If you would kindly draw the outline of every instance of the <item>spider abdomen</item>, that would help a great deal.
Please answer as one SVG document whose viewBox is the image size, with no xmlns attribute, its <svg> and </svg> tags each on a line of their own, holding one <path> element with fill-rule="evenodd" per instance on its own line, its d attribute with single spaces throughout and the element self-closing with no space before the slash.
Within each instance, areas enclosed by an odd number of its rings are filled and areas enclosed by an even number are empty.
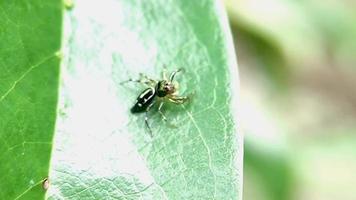
<svg viewBox="0 0 356 200">
<path fill-rule="evenodd" d="M 155 88 L 151 87 L 146 89 L 138 96 L 134 105 L 131 109 L 131 113 L 137 113 L 146 112 L 149 107 L 154 103 L 155 95 L 156 97 L 156 92 Z"/>
</svg>

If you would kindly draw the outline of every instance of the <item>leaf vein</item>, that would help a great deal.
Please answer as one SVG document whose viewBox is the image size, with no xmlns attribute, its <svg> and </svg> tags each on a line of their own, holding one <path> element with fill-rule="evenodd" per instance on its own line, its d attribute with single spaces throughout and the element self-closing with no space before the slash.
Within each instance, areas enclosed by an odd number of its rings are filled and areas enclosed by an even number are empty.
<svg viewBox="0 0 356 200">
<path fill-rule="evenodd" d="M 204 146 L 206 149 L 208 156 L 208 162 L 209 168 L 213 176 L 214 180 L 214 195 L 216 194 L 216 176 L 213 171 L 212 162 L 211 153 L 207 143 L 203 136 L 201 129 L 200 129 L 192 115 L 185 107 L 186 106 L 182 105 L 183 108 L 186 112 L 192 123 L 198 132 L 200 137 L 202 141 Z M 212 198 L 215 199 L 214 197 Z"/>
<path fill-rule="evenodd" d="M 17 80 L 15 80 L 11 87 L 0 97 L 0 102 L 1 102 L 16 88 L 17 84 L 23 80 L 26 76 L 36 68 L 40 66 L 44 63 L 49 60 L 55 56 L 55 54 L 51 54 L 51 55 L 47 57 L 39 62 L 29 67 L 29 69 L 24 72 Z"/>
</svg>

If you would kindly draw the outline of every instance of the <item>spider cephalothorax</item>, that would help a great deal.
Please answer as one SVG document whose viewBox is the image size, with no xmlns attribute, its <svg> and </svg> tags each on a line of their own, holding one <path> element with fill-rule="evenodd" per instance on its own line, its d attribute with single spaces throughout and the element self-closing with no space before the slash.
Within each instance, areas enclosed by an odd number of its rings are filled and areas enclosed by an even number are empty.
<svg viewBox="0 0 356 200">
<path fill-rule="evenodd" d="M 163 81 L 159 81 L 156 86 L 156 90 L 158 98 L 159 97 L 164 97 L 170 94 L 174 94 L 176 92 L 176 88 L 174 84 L 172 82 L 165 80 L 161 80 Z"/>
</svg>

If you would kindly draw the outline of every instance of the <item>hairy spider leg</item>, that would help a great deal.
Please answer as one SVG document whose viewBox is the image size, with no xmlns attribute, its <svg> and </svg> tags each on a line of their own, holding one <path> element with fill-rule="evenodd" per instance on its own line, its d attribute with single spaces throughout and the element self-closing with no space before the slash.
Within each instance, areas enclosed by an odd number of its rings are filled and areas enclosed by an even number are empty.
<svg viewBox="0 0 356 200">
<path fill-rule="evenodd" d="M 143 84 L 150 87 L 154 86 L 156 83 L 156 81 L 150 78 L 149 78 L 145 75 L 141 73 L 140 74 L 140 79 L 133 79 L 131 78 L 125 81 L 123 81 L 119 84 L 125 84 L 129 82 L 133 82 Z"/>
<path fill-rule="evenodd" d="M 177 126 L 168 121 L 167 117 L 165 115 L 162 111 L 162 108 L 164 104 L 163 100 L 162 102 L 160 102 L 158 109 L 158 111 L 160 114 L 165 123 L 166 123 L 170 126 L 174 128 L 177 128 Z"/>
<path fill-rule="evenodd" d="M 163 80 L 168 80 L 167 77 L 167 66 L 165 65 L 163 65 L 162 76 Z"/>
<path fill-rule="evenodd" d="M 152 82 L 150 83 L 155 84 L 158 82 L 154 80 L 155 79 L 149 78 L 146 74 L 140 73 L 139 74 L 141 80 L 145 79 L 147 81 Z"/>
<path fill-rule="evenodd" d="M 182 72 L 183 70 L 184 69 L 181 68 L 177 69 L 178 70 L 172 72 L 170 75 L 169 81 L 170 79 L 171 83 L 173 81 L 175 77 L 178 72 Z"/>
<path fill-rule="evenodd" d="M 162 102 L 160 102 L 158 109 L 158 111 L 161 115 L 163 120 L 166 122 L 168 121 L 166 117 L 162 111 L 162 108 L 164 104 L 163 100 Z"/>
<path fill-rule="evenodd" d="M 191 98 L 187 96 L 180 96 L 172 95 L 168 97 L 168 100 L 173 103 L 178 104 L 182 104 L 189 100 Z"/>
<path fill-rule="evenodd" d="M 145 124 L 148 129 L 150 136 L 153 137 L 152 131 L 149 125 L 148 120 L 148 112 L 150 109 L 154 104 L 153 102 L 152 104 L 148 106 L 145 112 Z"/>
</svg>

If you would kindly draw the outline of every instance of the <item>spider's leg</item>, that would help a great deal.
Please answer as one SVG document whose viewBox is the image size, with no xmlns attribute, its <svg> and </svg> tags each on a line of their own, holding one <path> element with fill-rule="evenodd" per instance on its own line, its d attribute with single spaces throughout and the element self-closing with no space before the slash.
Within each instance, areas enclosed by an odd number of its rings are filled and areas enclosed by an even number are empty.
<svg viewBox="0 0 356 200">
<path fill-rule="evenodd" d="M 156 81 L 154 79 L 150 78 L 146 75 L 142 73 L 139 73 L 140 79 L 142 80 L 146 80 L 147 83 L 148 81 L 151 85 L 155 85 L 156 83 Z"/>
<path fill-rule="evenodd" d="M 182 68 L 181 68 L 177 69 L 177 70 L 172 72 L 170 75 L 170 76 L 169 80 L 172 81 L 174 80 L 174 78 L 178 72 L 182 72 L 185 70 Z"/>
<path fill-rule="evenodd" d="M 165 122 L 166 123 L 170 126 L 174 128 L 177 128 L 177 126 L 168 121 L 166 117 L 162 111 L 162 109 L 161 111 L 163 104 L 164 106 L 164 102 L 162 101 L 159 106 L 158 108 L 158 112 L 161 114 L 162 118 Z"/>
<path fill-rule="evenodd" d="M 182 104 L 189 100 L 191 98 L 188 96 L 179 96 L 171 95 L 173 96 L 169 96 L 168 99 L 170 102 L 177 104 Z"/>
<path fill-rule="evenodd" d="M 167 77 L 168 79 L 167 74 L 167 69 L 166 65 L 163 65 L 163 67 L 162 76 L 163 80 L 168 80 Z"/>
<path fill-rule="evenodd" d="M 161 109 L 164 104 L 163 100 L 161 103 L 160 101 L 160 104 L 158 108 L 158 111 L 161 115 L 162 119 L 166 122 L 167 122 L 167 118 L 166 117 L 162 111 Z"/>
<path fill-rule="evenodd" d="M 125 84 L 130 82 L 134 82 L 144 84 L 148 84 L 149 82 L 139 79 L 136 80 L 131 78 L 130 79 L 120 82 L 120 84 Z"/>
<path fill-rule="evenodd" d="M 142 84 L 150 87 L 154 85 L 155 83 L 155 81 L 150 79 L 138 79 L 136 80 L 131 78 L 125 81 L 120 82 L 121 86 L 123 84 L 125 84 L 129 82 L 133 82 Z"/>
<path fill-rule="evenodd" d="M 185 102 L 181 100 L 172 99 L 170 98 L 167 100 L 175 104 L 176 104 L 180 105 L 178 104 L 182 104 Z"/>
<path fill-rule="evenodd" d="M 148 129 L 150 136 L 153 137 L 152 131 L 150 125 L 149 127 L 148 118 L 148 112 L 153 105 L 155 103 L 152 103 L 152 104 L 148 106 L 145 112 L 145 124 Z"/>
<path fill-rule="evenodd" d="M 145 115 L 145 124 L 148 129 L 150 136 L 153 137 L 152 131 L 149 125 L 148 120 L 148 114 L 146 113 L 148 113 L 146 110 Z"/>
</svg>

